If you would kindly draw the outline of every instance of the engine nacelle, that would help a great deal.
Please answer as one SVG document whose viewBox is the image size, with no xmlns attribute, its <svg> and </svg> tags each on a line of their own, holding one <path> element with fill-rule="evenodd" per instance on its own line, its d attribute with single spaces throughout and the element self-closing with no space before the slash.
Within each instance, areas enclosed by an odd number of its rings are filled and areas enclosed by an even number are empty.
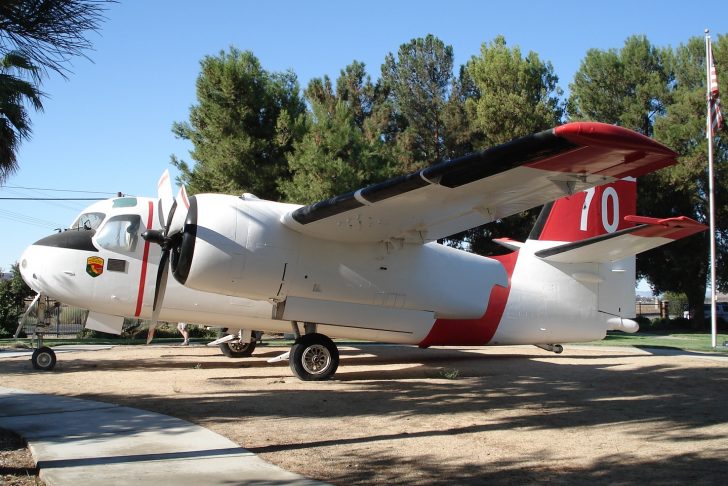
<svg viewBox="0 0 728 486">
<path fill-rule="evenodd" d="M 297 258 L 296 245 L 299 235 L 280 224 L 280 215 L 290 210 L 291 205 L 258 200 L 247 200 L 234 196 L 214 194 L 202 194 L 188 198 L 190 205 L 178 253 L 172 257 L 173 274 L 180 283 L 194 289 L 261 300 L 274 299 L 278 296 L 288 263 Z"/>
</svg>

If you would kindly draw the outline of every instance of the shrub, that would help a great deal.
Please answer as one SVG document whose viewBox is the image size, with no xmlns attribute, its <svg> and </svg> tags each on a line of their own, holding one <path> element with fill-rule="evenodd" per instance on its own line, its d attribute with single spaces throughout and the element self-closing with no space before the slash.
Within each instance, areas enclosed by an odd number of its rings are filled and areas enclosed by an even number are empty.
<svg viewBox="0 0 728 486">
<path fill-rule="evenodd" d="M 25 297 L 32 295 L 32 291 L 22 279 L 19 270 L 18 264 L 14 264 L 11 269 L 11 278 L 8 280 L 0 280 L 0 337 L 12 336 L 17 328 L 19 319 L 23 312 L 24 301 Z"/>
</svg>

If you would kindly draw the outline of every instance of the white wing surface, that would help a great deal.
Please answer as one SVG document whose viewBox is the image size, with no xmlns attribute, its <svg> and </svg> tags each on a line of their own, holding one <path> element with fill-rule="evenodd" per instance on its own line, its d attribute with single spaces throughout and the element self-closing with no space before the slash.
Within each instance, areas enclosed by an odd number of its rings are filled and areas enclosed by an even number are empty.
<svg viewBox="0 0 728 486">
<path fill-rule="evenodd" d="M 647 137 L 621 127 L 591 122 L 581 122 L 563 125 L 550 130 L 517 139 L 485 151 L 442 162 L 413 173 L 294 210 L 281 217 L 284 225 L 301 233 L 323 239 L 346 242 L 375 242 L 380 241 L 421 243 L 438 239 L 538 206 L 563 196 L 629 176 L 635 177 L 674 164 L 676 153 Z"/>
</svg>

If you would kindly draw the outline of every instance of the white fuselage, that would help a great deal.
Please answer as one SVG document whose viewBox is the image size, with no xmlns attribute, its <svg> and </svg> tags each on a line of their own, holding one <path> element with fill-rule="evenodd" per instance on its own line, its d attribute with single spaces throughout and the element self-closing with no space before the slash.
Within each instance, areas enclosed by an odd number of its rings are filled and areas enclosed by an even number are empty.
<svg viewBox="0 0 728 486">
<path fill-rule="evenodd" d="M 394 241 L 382 243 L 353 244 L 321 240 L 294 232 L 278 222 L 291 205 L 225 196 L 205 195 L 212 204 L 200 207 L 200 221 L 229 221 L 228 226 L 217 224 L 214 231 L 201 225 L 198 231 L 193 265 L 185 287 L 170 277 L 159 317 L 163 321 L 181 321 L 232 328 L 284 332 L 291 330 L 290 321 L 318 323 L 318 331 L 329 336 L 423 345 L 454 344 L 539 344 L 602 339 L 614 316 L 631 317 L 634 307 L 615 310 L 608 301 L 626 302 L 623 296 L 606 295 L 635 277 L 633 266 L 620 273 L 612 272 L 613 264 L 552 265 L 537 259 L 532 253 L 550 242 L 531 241 L 509 257 L 513 265 L 503 264 L 503 259 L 482 257 L 434 243 L 416 244 Z M 103 214 L 94 229 L 73 229 L 30 245 L 21 258 L 20 267 L 24 279 L 35 290 L 66 303 L 110 315 L 150 319 L 161 249 L 139 237 L 144 230 L 161 228 L 156 199 L 126 198 L 99 202 L 88 208 L 84 214 Z M 85 233 L 92 245 L 66 243 L 65 235 L 83 239 Z M 197 262 L 205 262 L 205 272 L 194 272 Z M 622 284 L 611 283 L 617 276 Z"/>
</svg>

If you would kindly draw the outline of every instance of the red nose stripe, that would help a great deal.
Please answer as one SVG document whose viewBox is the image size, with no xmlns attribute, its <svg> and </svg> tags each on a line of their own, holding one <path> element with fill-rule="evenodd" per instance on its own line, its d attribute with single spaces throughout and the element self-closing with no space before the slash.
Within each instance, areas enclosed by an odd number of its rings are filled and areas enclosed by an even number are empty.
<svg viewBox="0 0 728 486">
<path fill-rule="evenodd" d="M 141 313 L 147 269 L 150 242 L 145 240 L 139 285 L 136 308 L 134 316 L 138 317 Z M 153 219 L 153 205 L 152 201 L 148 201 L 148 217 L 146 225 L 146 229 L 152 229 Z"/>
</svg>

